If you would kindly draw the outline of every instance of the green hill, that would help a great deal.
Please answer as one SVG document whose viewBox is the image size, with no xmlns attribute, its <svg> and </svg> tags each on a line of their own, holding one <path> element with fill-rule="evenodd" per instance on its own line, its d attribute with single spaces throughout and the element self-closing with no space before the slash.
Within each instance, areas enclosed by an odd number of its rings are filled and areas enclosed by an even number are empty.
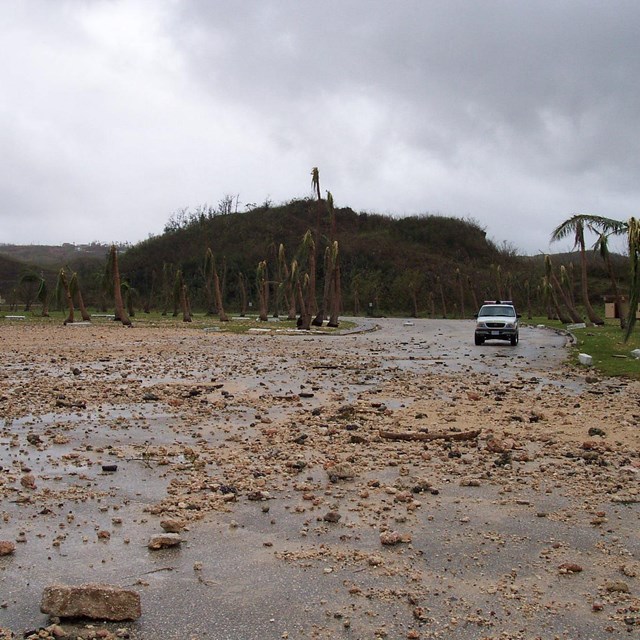
<svg viewBox="0 0 640 640">
<path fill-rule="evenodd" d="M 352 311 L 358 299 L 362 307 L 372 304 L 377 312 L 406 312 L 412 309 L 413 294 L 420 299 L 419 307 L 424 310 L 428 305 L 440 307 L 440 283 L 451 308 L 460 304 L 457 268 L 463 282 L 466 305 L 473 305 L 473 296 L 468 286 L 468 277 L 478 297 L 485 296 L 491 288 L 491 264 L 504 264 L 506 270 L 519 259 L 502 252 L 486 238 L 485 232 L 477 223 L 450 217 L 424 215 L 396 219 L 389 216 L 355 212 L 349 208 L 336 209 L 336 237 L 339 243 L 344 308 Z M 164 263 L 182 269 L 195 307 L 203 305 L 203 280 L 202 267 L 206 250 L 210 246 L 225 274 L 226 299 L 232 306 L 238 297 L 237 278 L 241 272 L 252 285 L 258 262 L 267 260 L 272 279 L 276 279 L 276 253 L 279 245 L 283 243 L 289 261 L 295 257 L 301 259 L 300 249 L 302 238 L 308 229 L 315 231 L 318 223 L 317 202 L 310 200 L 297 200 L 278 207 L 264 207 L 241 213 L 217 214 L 210 210 L 180 217 L 180 222 L 170 221 L 163 235 L 151 238 L 129 249 L 121 258 L 121 272 L 142 296 L 148 296 L 153 280 L 157 291 Z M 321 259 L 330 234 L 328 216 L 323 212 L 319 225 L 319 284 L 322 280 Z"/>
</svg>

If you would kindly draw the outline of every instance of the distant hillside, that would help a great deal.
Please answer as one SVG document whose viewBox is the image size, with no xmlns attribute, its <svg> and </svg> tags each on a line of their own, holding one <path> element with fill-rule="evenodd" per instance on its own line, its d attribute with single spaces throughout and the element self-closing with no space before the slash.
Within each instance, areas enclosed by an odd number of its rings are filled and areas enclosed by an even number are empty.
<svg viewBox="0 0 640 640">
<path fill-rule="evenodd" d="M 45 267 L 59 268 L 67 264 L 94 259 L 103 261 L 109 250 L 109 245 L 97 243 L 83 244 L 78 245 L 69 243 L 65 243 L 59 246 L 53 245 L 24 245 L 0 244 L 0 256 L 5 256 L 26 263 L 34 264 Z"/>
</svg>

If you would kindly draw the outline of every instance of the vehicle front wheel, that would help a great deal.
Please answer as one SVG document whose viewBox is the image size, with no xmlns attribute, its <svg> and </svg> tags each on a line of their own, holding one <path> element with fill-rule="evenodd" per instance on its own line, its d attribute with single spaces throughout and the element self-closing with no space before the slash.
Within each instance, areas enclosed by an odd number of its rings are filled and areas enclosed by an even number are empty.
<svg viewBox="0 0 640 640">
<path fill-rule="evenodd" d="M 476 335 L 475 336 L 475 345 L 477 345 L 478 346 L 483 344 L 484 342 L 484 338 L 480 336 Z"/>
<path fill-rule="evenodd" d="M 516 334 L 510 338 L 510 342 L 511 346 L 515 346 L 518 344 L 519 338 L 518 334 Z"/>
</svg>

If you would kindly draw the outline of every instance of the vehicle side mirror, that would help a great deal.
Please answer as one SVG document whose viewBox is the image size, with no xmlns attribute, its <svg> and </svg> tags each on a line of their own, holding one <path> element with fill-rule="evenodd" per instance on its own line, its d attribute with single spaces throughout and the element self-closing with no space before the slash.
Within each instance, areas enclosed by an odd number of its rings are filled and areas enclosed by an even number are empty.
<svg viewBox="0 0 640 640">
<path fill-rule="evenodd" d="M 476 314 L 473 315 L 474 318 L 477 318 L 478 316 L 477 312 Z"/>
<path fill-rule="evenodd" d="M 522 316 L 522 314 L 517 314 L 517 318 L 521 318 Z"/>
</svg>

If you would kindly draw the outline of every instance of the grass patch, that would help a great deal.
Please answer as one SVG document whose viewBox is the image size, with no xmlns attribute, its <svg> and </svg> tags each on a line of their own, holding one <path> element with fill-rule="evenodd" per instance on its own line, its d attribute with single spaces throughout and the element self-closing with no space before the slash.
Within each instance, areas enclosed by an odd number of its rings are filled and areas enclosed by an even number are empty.
<svg viewBox="0 0 640 640">
<path fill-rule="evenodd" d="M 283 318 L 279 320 L 270 318 L 268 322 L 260 322 L 254 314 L 243 318 L 232 316 L 229 322 L 220 322 L 217 316 L 207 316 L 203 314 L 193 314 L 191 323 L 183 323 L 181 314 L 175 318 L 171 315 L 164 316 L 157 312 L 147 314 L 139 313 L 132 318 L 133 325 L 148 328 L 172 327 L 177 329 L 206 331 L 241 334 L 252 330 L 287 331 L 296 331 L 296 321 L 288 321 Z M 55 311 L 50 312 L 50 316 L 45 318 L 38 314 L 28 312 L 0 313 L 3 322 L 21 324 L 61 325 L 66 317 L 66 313 Z M 312 333 L 330 334 L 355 327 L 357 323 L 341 320 L 338 328 L 320 327 L 312 327 Z M 115 323 L 110 315 L 97 312 L 92 317 L 92 324 L 96 325 L 103 324 Z M 24 319 L 11 319 L 11 316 L 24 316 Z M 82 322 L 79 313 L 75 323 Z"/>
<path fill-rule="evenodd" d="M 632 350 L 640 348 L 640 332 L 636 328 L 627 343 L 623 341 L 623 333 L 617 320 L 607 320 L 603 326 L 587 326 L 570 330 L 576 339 L 576 344 L 571 348 L 570 363 L 583 367 L 578 361 L 578 353 L 584 353 L 590 355 L 593 360 L 593 368 L 603 375 L 613 377 L 625 377 L 640 380 L 640 360 L 631 355 Z M 526 322 L 530 324 L 542 324 L 560 329 L 567 328 L 562 323 L 541 318 L 535 318 Z"/>
</svg>

